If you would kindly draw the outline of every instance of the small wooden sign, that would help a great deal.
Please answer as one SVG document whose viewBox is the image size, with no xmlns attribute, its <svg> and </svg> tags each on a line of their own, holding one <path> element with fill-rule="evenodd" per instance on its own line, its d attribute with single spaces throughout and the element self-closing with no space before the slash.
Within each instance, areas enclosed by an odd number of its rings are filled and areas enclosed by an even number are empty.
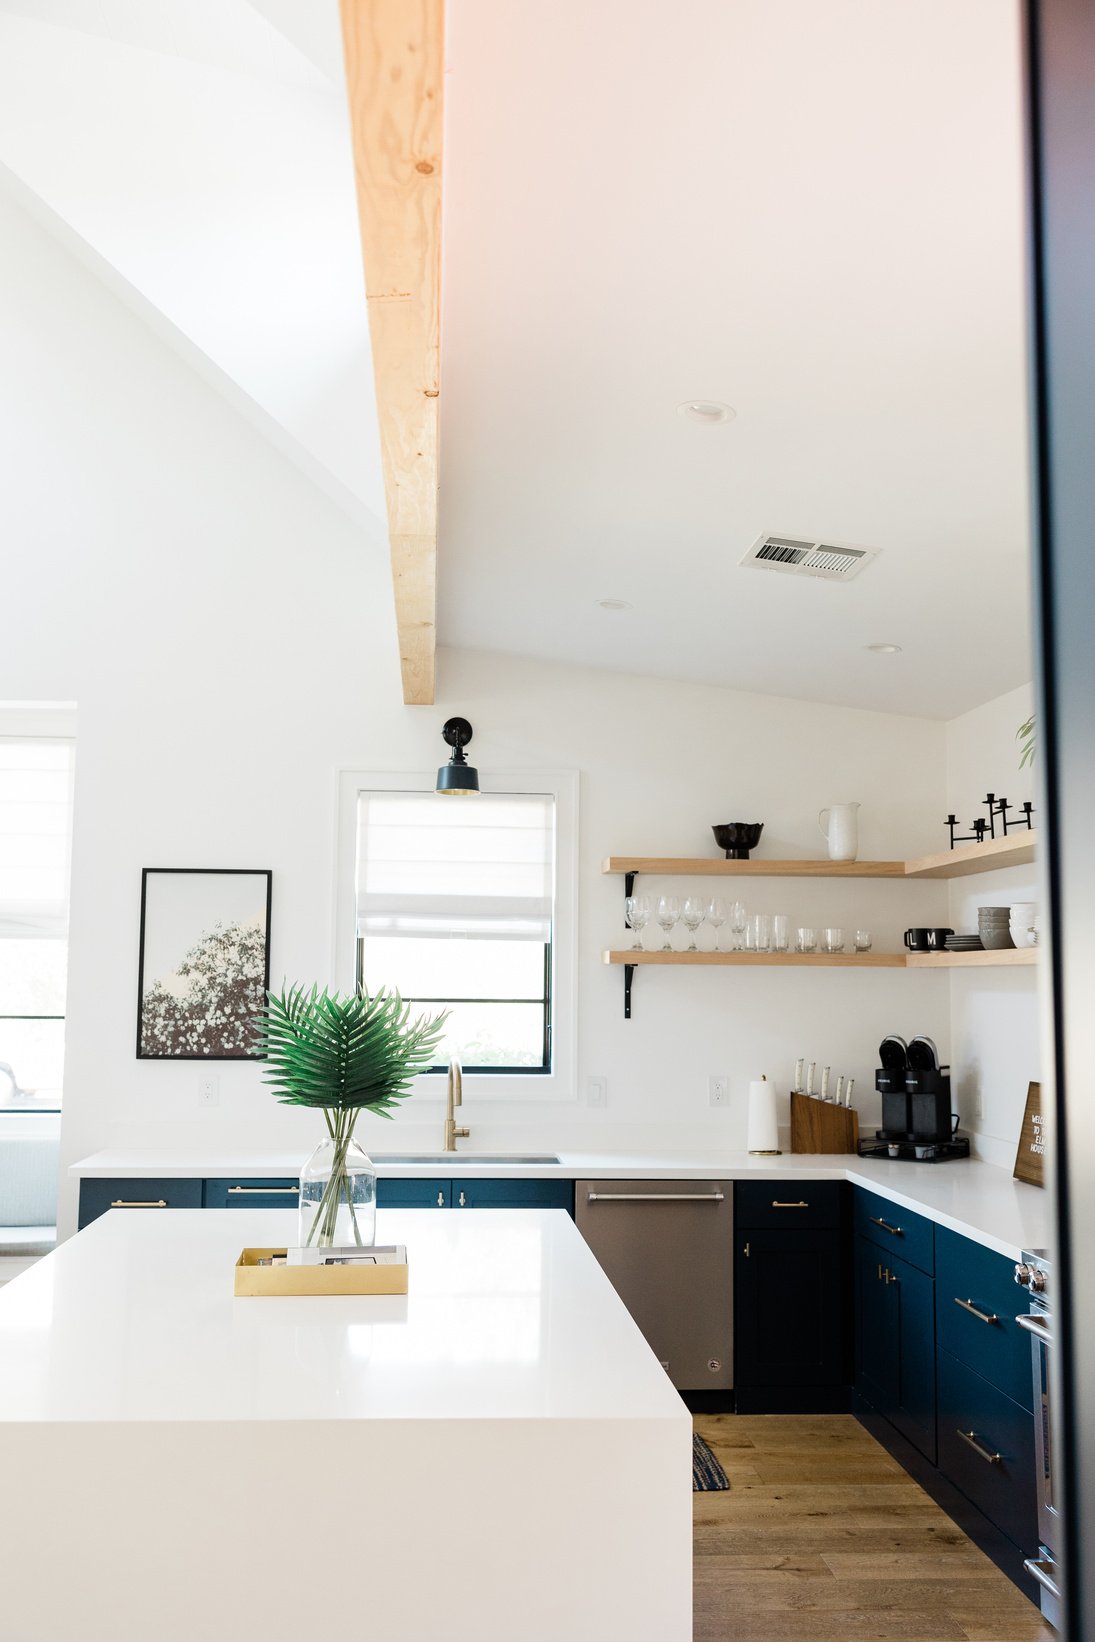
<svg viewBox="0 0 1095 1642">
<path fill-rule="evenodd" d="M 1028 1091 L 1025 1110 L 1013 1174 L 1014 1178 L 1038 1186 L 1044 1186 L 1045 1125 L 1042 1110 L 1042 1094 L 1040 1082 L 1031 1082 L 1028 1086 Z"/>
</svg>

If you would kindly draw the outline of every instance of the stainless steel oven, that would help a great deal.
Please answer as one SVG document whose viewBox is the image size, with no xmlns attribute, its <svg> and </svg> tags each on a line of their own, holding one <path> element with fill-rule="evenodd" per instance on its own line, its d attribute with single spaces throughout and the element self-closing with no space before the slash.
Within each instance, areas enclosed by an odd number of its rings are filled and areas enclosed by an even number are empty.
<svg viewBox="0 0 1095 1642">
<path fill-rule="evenodd" d="M 1049 1624 L 1059 1627 L 1060 1617 L 1058 1510 L 1052 1456 L 1052 1410 L 1049 1354 L 1053 1345 L 1051 1267 L 1045 1251 L 1023 1252 L 1022 1261 L 1015 1269 L 1016 1282 L 1028 1290 L 1030 1311 L 1016 1318 L 1017 1324 L 1031 1336 L 1035 1425 L 1040 1555 L 1025 1561 L 1024 1566 L 1040 1587 L 1042 1614 Z"/>
</svg>

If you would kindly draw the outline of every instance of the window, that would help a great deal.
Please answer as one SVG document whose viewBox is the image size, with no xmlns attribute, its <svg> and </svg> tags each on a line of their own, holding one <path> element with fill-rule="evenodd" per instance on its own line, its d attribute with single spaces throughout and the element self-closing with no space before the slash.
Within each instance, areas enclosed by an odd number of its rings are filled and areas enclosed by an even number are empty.
<svg viewBox="0 0 1095 1642">
<path fill-rule="evenodd" d="M 60 1108 L 63 1071 L 73 744 L 68 739 L 4 736 L 0 738 L 0 1111 L 55 1111 Z"/>
<path fill-rule="evenodd" d="M 425 779 L 364 774 L 343 776 L 340 859 L 342 925 L 356 961 L 351 979 L 372 991 L 382 986 L 399 991 L 418 1013 L 450 1012 L 436 1071 L 444 1070 L 450 1054 L 458 1055 L 466 1072 L 483 1074 L 482 1090 L 499 1099 L 531 1089 L 548 1098 L 572 1093 L 573 1017 L 574 777 L 497 776 L 477 797 L 439 797 Z M 338 971 L 352 984 L 342 947 Z"/>
</svg>

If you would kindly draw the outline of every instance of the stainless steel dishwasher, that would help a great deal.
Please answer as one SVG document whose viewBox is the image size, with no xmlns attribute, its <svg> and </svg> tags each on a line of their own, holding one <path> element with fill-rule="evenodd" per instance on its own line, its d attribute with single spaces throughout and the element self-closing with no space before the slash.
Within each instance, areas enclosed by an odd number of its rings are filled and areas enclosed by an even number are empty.
<svg viewBox="0 0 1095 1642">
<path fill-rule="evenodd" d="M 722 1181 L 580 1180 L 576 1182 L 576 1219 L 579 1230 L 676 1387 L 681 1390 L 728 1389 L 733 1387 L 732 1262 L 732 1183 Z"/>
</svg>

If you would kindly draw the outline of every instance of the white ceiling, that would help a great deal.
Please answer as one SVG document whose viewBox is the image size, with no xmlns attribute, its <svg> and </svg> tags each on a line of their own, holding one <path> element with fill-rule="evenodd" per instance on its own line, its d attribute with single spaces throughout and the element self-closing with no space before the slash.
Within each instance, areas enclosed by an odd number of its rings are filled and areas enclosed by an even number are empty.
<svg viewBox="0 0 1095 1642">
<path fill-rule="evenodd" d="M 551 8 L 496 0 L 448 0 L 443 278 L 440 635 L 442 642 L 946 718 L 1029 679 L 1017 0 L 555 0 Z M 334 0 L 0 0 L 0 167 L 60 233 L 359 521 L 366 541 L 382 545 L 383 497 Z M 861 578 L 846 586 L 739 569 L 738 561 L 763 530 L 881 548 Z M 730 402 L 737 419 L 713 428 L 685 421 L 675 406 L 697 396 Z M 877 640 L 904 646 L 893 658 L 865 652 Z M 629 600 L 629 612 L 602 611 L 603 598 Z"/>
<path fill-rule="evenodd" d="M 1012 0 L 555 0 L 549 9 L 496 0 L 452 0 L 448 14 L 444 223 L 440 628 L 444 641 L 945 718 L 1029 679 L 1018 36 Z M 759 572 L 737 564 L 763 530 L 879 547 L 882 555 L 849 586 Z M 730 402 L 737 420 L 711 428 L 684 421 L 674 407 L 693 396 Z M 631 600 L 633 612 L 606 614 L 601 598 Z M 901 643 L 900 656 L 867 654 L 874 641 Z"/>
</svg>

